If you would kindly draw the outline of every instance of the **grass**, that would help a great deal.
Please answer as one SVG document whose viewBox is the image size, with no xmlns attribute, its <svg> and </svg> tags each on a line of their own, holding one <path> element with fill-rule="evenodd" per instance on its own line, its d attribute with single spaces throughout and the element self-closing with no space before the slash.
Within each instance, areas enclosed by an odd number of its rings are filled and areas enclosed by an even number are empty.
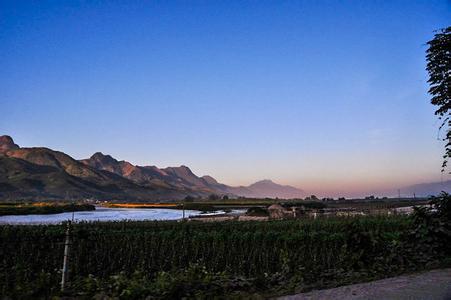
<svg viewBox="0 0 451 300">
<path fill-rule="evenodd" d="M 125 203 L 110 203 L 103 206 L 114 208 L 177 208 L 179 204 L 173 203 Z"/>
<path fill-rule="evenodd" d="M 67 212 L 78 211 L 91 211 L 96 209 L 94 205 L 78 203 L 78 204 L 69 203 L 49 202 L 36 202 L 34 203 L 0 203 L 0 216 L 9 215 L 17 215 L 40 214 L 51 214 Z"/>
</svg>

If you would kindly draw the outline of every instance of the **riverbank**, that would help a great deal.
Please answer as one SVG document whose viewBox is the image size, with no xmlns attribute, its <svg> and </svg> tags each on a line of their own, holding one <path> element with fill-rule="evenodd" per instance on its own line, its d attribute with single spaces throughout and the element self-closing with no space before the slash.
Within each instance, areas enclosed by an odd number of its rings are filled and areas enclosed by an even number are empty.
<svg viewBox="0 0 451 300">
<path fill-rule="evenodd" d="M 207 200 L 187 201 L 169 202 L 138 203 L 130 202 L 108 202 L 100 203 L 100 206 L 114 208 L 167 208 L 184 210 L 197 210 L 207 212 L 222 210 L 225 211 L 236 209 L 245 209 L 253 207 L 266 207 L 274 203 L 285 202 L 293 202 L 293 200 L 265 199 L 229 199 L 227 200 L 217 200 L 213 201 Z M 309 201 L 298 200 L 295 202 L 305 203 L 305 205 L 312 205 Z M 322 207 L 325 206 L 320 203 L 318 204 Z"/>
<path fill-rule="evenodd" d="M 88 211 L 93 211 L 96 209 L 94 205 L 82 203 L 74 203 L 46 202 L 38 202 L 34 203 L 0 203 L 0 216 L 21 215 L 44 214 L 55 214 L 67 212 Z"/>
<path fill-rule="evenodd" d="M 99 206 L 93 211 L 82 211 L 68 212 L 49 214 L 37 214 L 15 215 L 10 215 L 0 216 L 0 224 L 11 225 L 35 225 L 60 224 L 68 220 L 72 220 L 76 223 L 83 222 L 106 222 L 129 221 L 175 221 L 199 215 L 210 215 L 223 212 L 215 212 L 206 214 L 200 211 L 190 210 L 186 210 L 184 211 L 175 209 L 155 208 L 117 208 L 103 207 Z"/>
</svg>

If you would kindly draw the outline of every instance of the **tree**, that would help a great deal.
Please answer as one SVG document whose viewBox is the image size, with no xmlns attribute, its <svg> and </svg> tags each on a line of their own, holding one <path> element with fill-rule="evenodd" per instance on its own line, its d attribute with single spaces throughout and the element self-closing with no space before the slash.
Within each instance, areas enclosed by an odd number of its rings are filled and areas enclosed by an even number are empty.
<svg viewBox="0 0 451 300">
<path fill-rule="evenodd" d="M 208 198 L 210 200 L 219 200 L 220 198 L 218 195 L 214 194 L 210 194 Z"/>
<path fill-rule="evenodd" d="M 428 82 L 430 85 L 429 93 L 432 96 L 431 101 L 432 104 L 437 106 L 439 108 L 435 111 L 435 115 L 438 115 L 441 121 L 440 130 L 445 129 L 446 133 L 442 141 L 446 141 L 444 158 L 442 166 L 442 171 L 444 171 L 447 165 L 448 160 L 451 156 L 451 121 L 450 117 L 451 111 L 451 26 L 437 32 L 432 40 L 427 43 L 428 47 L 426 54 L 427 66 L 426 68 L 429 74 L 429 78 Z"/>
<path fill-rule="evenodd" d="M 184 198 L 185 202 L 193 202 L 195 198 L 193 196 L 189 195 Z"/>
</svg>

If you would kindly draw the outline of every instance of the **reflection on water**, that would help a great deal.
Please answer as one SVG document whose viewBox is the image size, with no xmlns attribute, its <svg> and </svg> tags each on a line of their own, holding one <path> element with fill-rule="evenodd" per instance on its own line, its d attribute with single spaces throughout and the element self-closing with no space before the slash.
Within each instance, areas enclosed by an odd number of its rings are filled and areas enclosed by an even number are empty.
<svg viewBox="0 0 451 300">
<path fill-rule="evenodd" d="M 183 218 L 183 211 L 174 209 L 160 209 L 120 208 L 111 208 L 97 207 L 95 211 L 68 212 L 56 214 L 34 215 L 22 215 L 0 216 L 0 224 L 55 224 L 72 219 L 72 215 L 74 215 L 74 222 L 87 221 L 108 221 L 131 220 L 175 220 Z M 191 210 L 185 210 L 185 217 L 193 216 L 201 214 L 201 211 Z M 214 214 L 222 213 L 222 211 L 211 213 Z"/>
</svg>

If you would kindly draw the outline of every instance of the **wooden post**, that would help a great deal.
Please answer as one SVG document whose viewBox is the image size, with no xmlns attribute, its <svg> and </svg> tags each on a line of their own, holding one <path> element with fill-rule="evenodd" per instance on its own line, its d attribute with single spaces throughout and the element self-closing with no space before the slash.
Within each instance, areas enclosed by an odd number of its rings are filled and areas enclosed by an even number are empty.
<svg viewBox="0 0 451 300">
<path fill-rule="evenodd" d="M 67 223 L 66 236 L 64 248 L 63 268 L 62 269 L 61 289 L 61 291 L 64 291 L 65 289 L 68 278 L 68 264 L 70 247 L 70 243 L 71 225 L 71 221 L 68 221 Z"/>
<path fill-rule="evenodd" d="M 182 218 L 184 222 L 185 219 L 185 207 L 184 202 L 182 202 L 183 212 L 183 217 Z"/>
</svg>

